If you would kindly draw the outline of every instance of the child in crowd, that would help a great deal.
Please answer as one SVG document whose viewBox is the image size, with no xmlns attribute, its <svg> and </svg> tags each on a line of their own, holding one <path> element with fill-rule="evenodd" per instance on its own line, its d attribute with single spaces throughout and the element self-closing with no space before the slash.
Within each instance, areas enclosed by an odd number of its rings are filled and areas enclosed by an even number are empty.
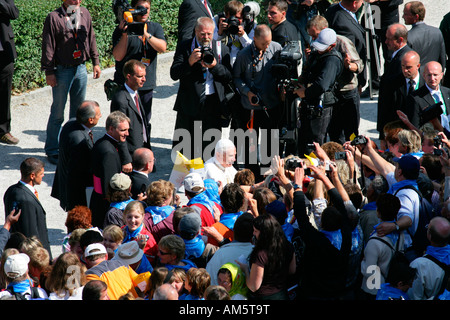
<svg viewBox="0 0 450 320">
<path fill-rule="evenodd" d="M 184 294 L 178 298 L 181 300 L 204 300 L 204 294 L 206 290 L 210 285 L 211 281 L 211 278 L 208 272 L 203 268 L 192 268 L 187 271 L 186 276 L 185 287 L 189 294 Z"/>
<path fill-rule="evenodd" d="M 112 224 L 105 227 L 102 233 L 103 235 L 103 244 L 107 250 L 108 254 L 108 260 L 112 259 L 117 252 L 117 248 L 121 245 L 124 238 L 123 230 L 118 226 Z"/>
<path fill-rule="evenodd" d="M 124 236 L 123 243 L 126 243 L 130 241 L 137 241 L 141 249 L 143 249 L 144 253 L 147 257 L 150 263 L 153 264 L 155 260 L 158 250 L 157 244 L 152 234 L 148 231 L 143 222 L 145 213 L 144 205 L 139 201 L 132 201 L 125 207 L 123 216 L 125 224 L 123 227 L 124 232 Z"/>
</svg>

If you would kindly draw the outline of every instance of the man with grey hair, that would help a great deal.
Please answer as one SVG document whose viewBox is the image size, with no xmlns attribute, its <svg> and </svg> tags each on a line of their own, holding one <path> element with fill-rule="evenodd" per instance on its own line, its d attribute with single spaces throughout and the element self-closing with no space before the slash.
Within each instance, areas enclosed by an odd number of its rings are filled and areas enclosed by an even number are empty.
<svg viewBox="0 0 450 320">
<path fill-rule="evenodd" d="M 154 293 L 153 300 L 178 300 L 178 295 L 179 297 L 177 290 L 171 285 L 167 283 L 165 283 L 157 288 Z"/>
<path fill-rule="evenodd" d="M 219 183 L 221 188 L 225 187 L 229 183 L 234 183 L 234 177 L 237 171 L 233 166 L 233 165 L 236 160 L 236 148 L 232 141 L 226 138 L 225 138 L 218 141 L 215 147 L 215 155 L 211 158 L 205 162 L 205 179 L 212 179 Z"/>
<path fill-rule="evenodd" d="M 86 191 L 86 187 L 92 187 L 91 154 L 94 143 L 92 128 L 96 126 L 101 116 L 101 112 L 98 102 L 86 100 L 78 107 L 76 115 L 76 119 L 71 119 L 64 125 L 60 134 L 59 143 L 59 154 L 57 166 L 52 187 L 51 196 L 59 200 L 61 208 L 67 212 L 77 205 L 87 206 Z"/>
<path fill-rule="evenodd" d="M 122 163 L 119 151 L 125 142 L 128 135 L 128 131 L 130 126 L 130 119 L 123 113 L 119 111 L 115 111 L 110 114 L 106 120 L 106 132 L 103 137 L 96 141 L 92 150 L 91 161 L 91 165 L 93 177 L 93 184 L 94 188 L 91 197 L 89 206 L 92 212 L 92 225 L 102 228 L 106 212 L 110 204 L 106 199 L 106 193 L 111 177 L 116 173 L 122 172 Z"/>
<path fill-rule="evenodd" d="M 367 188 L 367 204 L 364 205 L 359 213 L 360 217 L 360 224 L 363 232 L 364 238 L 364 243 L 368 243 L 367 242 L 370 236 L 373 232 L 373 227 L 379 223 L 379 219 L 377 214 L 377 210 L 376 201 L 381 194 L 387 192 L 389 188 L 387 180 L 381 175 L 375 175 L 371 182 Z"/>
<path fill-rule="evenodd" d="M 170 72 L 170 76 L 175 81 L 179 80 L 180 84 L 174 108 L 177 113 L 173 143 L 173 147 L 177 146 L 180 137 L 184 145 L 186 140 L 190 141 L 182 152 L 187 157 L 191 159 L 201 157 L 205 148 L 210 142 L 195 143 L 194 130 L 201 123 L 201 130 L 202 138 L 207 129 L 215 129 L 220 132 L 222 125 L 222 118 L 226 105 L 226 94 L 225 89 L 232 81 L 229 49 L 219 41 L 213 39 L 215 24 L 211 18 L 202 17 L 197 20 L 194 37 L 178 42 Z"/>
</svg>

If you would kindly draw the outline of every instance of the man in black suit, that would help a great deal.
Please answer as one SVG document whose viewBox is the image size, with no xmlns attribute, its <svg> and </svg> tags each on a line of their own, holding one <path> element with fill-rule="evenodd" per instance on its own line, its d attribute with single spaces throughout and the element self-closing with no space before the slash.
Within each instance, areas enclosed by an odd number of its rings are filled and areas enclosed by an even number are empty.
<svg viewBox="0 0 450 320">
<path fill-rule="evenodd" d="M 155 160 L 153 153 L 150 149 L 144 148 L 137 148 L 133 154 L 132 159 L 133 171 L 127 174 L 130 176 L 132 182 L 131 187 L 132 199 L 138 199 L 138 195 L 142 194 L 144 197 L 146 192 L 147 188 L 150 183 L 149 174 L 152 172 Z"/>
<path fill-rule="evenodd" d="M 344 36 L 354 43 L 359 56 L 363 61 L 365 66 L 367 56 L 366 49 L 365 29 L 361 25 L 358 20 L 355 13 L 359 10 L 363 3 L 363 0 L 342 0 L 338 3 L 334 4 L 328 8 L 324 15 L 327 20 L 328 20 L 329 28 L 333 29 L 338 35 Z M 358 82 L 359 92 L 365 86 L 367 79 L 366 69 L 364 71 L 358 74 Z"/>
<path fill-rule="evenodd" d="M 431 61 L 436 61 L 445 67 L 446 63 L 446 52 L 444 39 L 442 33 L 439 28 L 428 25 L 424 22 L 426 9 L 422 2 L 418 1 L 412 1 L 405 4 L 403 14 L 403 18 L 406 25 L 412 25 L 412 28 L 408 32 L 408 45 L 420 55 L 422 64 L 424 66 Z"/>
<path fill-rule="evenodd" d="M 412 50 L 404 54 L 401 61 L 401 66 L 402 72 L 391 79 L 385 87 L 383 95 L 379 96 L 378 101 L 377 129 L 380 133 L 380 137 L 384 137 L 383 127 L 388 123 L 399 119 L 397 115 L 396 110 L 406 111 L 407 96 L 425 84 L 424 79 L 421 75 L 419 69 L 421 65 L 420 57 L 418 53 Z M 385 147 L 382 140 L 382 148 Z"/>
<path fill-rule="evenodd" d="M 59 157 L 52 188 L 51 196 L 60 200 L 60 205 L 65 211 L 69 211 L 76 205 L 80 205 L 87 206 L 86 191 L 86 187 L 92 187 L 91 152 L 94 144 L 92 128 L 96 126 L 101 116 L 101 111 L 97 102 L 93 101 L 84 101 L 77 110 L 76 119 L 68 121 L 62 128 L 59 139 Z"/>
<path fill-rule="evenodd" d="M 42 244 L 44 248 L 48 250 L 51 259 L 51 252 L 46 219 L 46 213 L 40 201 L 36 186 L 40 185 L 44 176 L 44 163 L 38 159 L 30 157 L 24 160 L 20 166 L 21 178 L 19 182 L 9 187 L 5 193 L 3 198 L 6 216 L 15 208 L 18 208 L 22 211 L 18 222 L 11 226 L 10 232 L 20 232 L 27 237 L 36 236 Z"/>
<path fill-rule="evenodd" d="M 450 111 L 450 88 L 444 87 L 440 85 L 443 75 L 442 65 L 435 61 L 431 61 L 424 66 L 423 76 L 426 84 L 417 90 L 407 98 L 407 105 L 404 113 L 407 115 L 410 122 L 419 129 L 420 123 L 420 112 L 429 106 L 441 101 L 442 105 L 443 113 L 438 121 L 442 127 L 450 132 L 448 116 Z"/>
<path fill-rule="evenodd" d="M 215 24 L 213 20 L 207 17 L 202 17 L 197 20 L 194 37 L 178 43 L 170 71 L 170 75 L 173 80 L 181 80 L 174 108 L 177 113 L 173 143 L 173 147 L 177 145 L 178 139 L 182 137 L 184 148 L 181 148 L 186 157 L 191 158 L 202 157 L 204 148 L 209 142 L 203 140 L 203 134 L 209 129 L 222 130 L 222 107 L 226 104 L 225 97 L 225 86 L 231 83 L 232 79 L 229 50 L 227 46 L 213 39 Z M 194 143 L 195 139 L 194 132 L 196 121 L 197 127 L 201 120 L 202 143 Z M 190 145 L 185 143 L 185 139 L 190 140 Z M 190 136 L 186 138 L 186 129 Z M 209 160 L 211 155 L 204 157 Z"/>
<path fill-rule="evenodd" d="M 126 142 L 130 125 L 130 119 L 123 113 L 119 111 L 114 111 L 107 117 L 105 127 L 106 133 L 103 137 L 96 141 L 92 150 L 91 160 L 91 164 L 93 175 L 93 181 L 94 189 L 91 197 L 89 206 L 92 212 L 92 224 L 102 229 L 106 212 L 109 206 L 106 196 L 110 180 L 113 175 L 122 171 L 122 164 L 119 152 L 120 145 Z"/>
<path fill-rule="evenodd" d="M 210 4 L 208 0 L 183 0 L 183 1 L 179 8 L 178 17 L 178 43 L 184 40 L 191 39 L 195 34 L 194 30 L 197 19 L 201 17 L 208 17 L 212 19 L 215 18 Z"/>
<path fill-rule="evenodd" d="M 146 68 L 143 63 L 135 59 L 131 59 L 125 63 L 123 70 L 125 81 L 124 85 L 121 88 L 114 96 L 111 102 L 110 111 L 122 111 L 130 120 L 129 134 L 126 139 L 129 155 L 125 155 L 130 161 L 125 162 L 131 162 L 131 157 L 134 151 L 138 148 L 145 147 L 150 148 L 150 130 L 143 105 L 139 96 L 138 89 L 142 87 L 146 80 Z"/>
<path fill-rule="evenodd" d="M 18 18 L 19 14 L 19 10 L 15 5 L 13 0 L 2 0 L 0 3 L 0 142 L 8 144 L 16 144 L 20 141 L 10 133 L 11 127 L 11 114 L 10 109 L 12 86 L 12 82 L 14 70 L 14 62 L 17 56 L 14 40 L 14 35 L 10 21 Z"/>
</svg>

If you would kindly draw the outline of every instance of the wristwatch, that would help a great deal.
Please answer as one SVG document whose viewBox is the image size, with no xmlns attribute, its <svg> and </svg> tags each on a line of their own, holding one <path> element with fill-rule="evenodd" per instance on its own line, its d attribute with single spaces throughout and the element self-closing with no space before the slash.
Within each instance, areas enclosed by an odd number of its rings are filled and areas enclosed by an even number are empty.
<svg viewBox="0 0 450 320">
<path fill-rule="evenodd" d="M 395 220 L 394 223 L 396 227 L 396 231 L 399 231 L 399 226 Z"/>
<path fill-rule="evenodd" d="M 294 190 L 299 189 L 301 190 L 303 188 L 301 186 L 295 183 L 293 185 Z"/>
</svg>

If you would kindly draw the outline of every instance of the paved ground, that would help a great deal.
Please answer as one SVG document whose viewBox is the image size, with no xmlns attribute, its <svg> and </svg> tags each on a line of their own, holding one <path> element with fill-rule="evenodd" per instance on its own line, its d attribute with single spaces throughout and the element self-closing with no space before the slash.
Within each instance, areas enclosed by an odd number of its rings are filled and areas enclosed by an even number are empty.
<svg viewBox="0 0 450 320">
<path fill-rule="evenodd" d="M 46 163 L 45 176 L 42 184 L 37 187 L 41 201 L 47 213 L 47 221 L 53 256 L 55 257 L 61 253 L 61 242 L 66 233 L 65 222 L 66 214 L 59 206 L 58 201 L 50 196 L 55 170 L 55 166 L 47 162 L 44 151 L 45 131 L 52 99 L 50 86 L 32 92 L 13 97 L 11 106 L 12 112 L 12 134 L 20 139 L 18 146 L 0 145 L 0 196 L 4 193 L 9 186 L 17 182 L 20 178 L 19 166 L 23 159 L 31 156 L 39 158 Z M 158 85 L 154 97 L 152 121 L 152 143 L 157 163 L 157 172 L 153 174 L 154 179 L 168 179 L 173 165 L 170 158 L 171 141 L 175 117 L 175 112 L 172 110 L 176 96 L 178 84 L 170 79 L 169 70 L 173 56 L 173 52 L 160 55 L 158 59 Z M 98 125 L 94 130 L 94 139 L 103 136 L 105 120 L 109 112 L 109 103 L 106 98 L 103 87 L 105 80 L 113 77 L 113 69 L 103 70 L 101 78 L 96 80 L 91 78 L 88 85 L 86 98 L 98 101 L 101 107 L 103 116 Z M 367 135 L 376 141 L 378 134 L 375 128 L 377 104 L 376 98 L 372 100 L 367 99 L 361 100 L 361 133 Z M 448 0 L 423 0 L 427 8 L 426 23 L 438 27 L 443 16 L 448 10 Z M 0 201 L 0 226 L 4 223 L 4 210 L 3 201 Z"/>
</svg>

